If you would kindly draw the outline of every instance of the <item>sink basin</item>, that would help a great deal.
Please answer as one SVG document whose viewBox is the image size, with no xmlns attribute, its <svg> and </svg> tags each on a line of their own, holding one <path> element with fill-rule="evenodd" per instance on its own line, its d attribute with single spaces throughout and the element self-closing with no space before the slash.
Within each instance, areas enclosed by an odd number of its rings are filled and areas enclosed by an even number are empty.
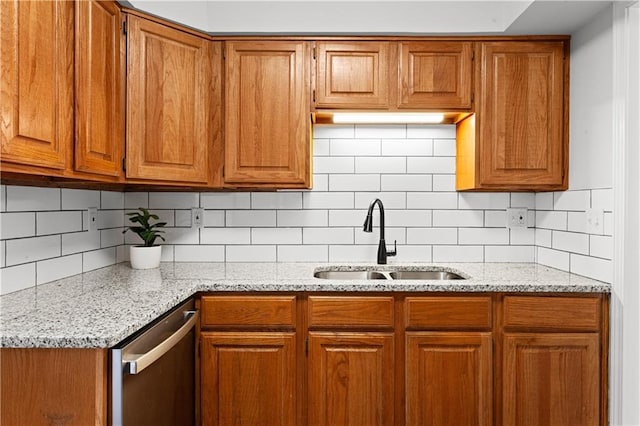
<svg viewBox="0 0 640 426">
<path fill-rule="evenodd" d="M 389 273 L 392 279 L 397 280 L 457 280 L 464 279 L 463 277 L 455 273 L 446 271 L 394 271 Z"/>
<path fill-rule="evenodd" d="M 377 271 L 318 271 L 314 273 L 314 277 L 319 278 L 325 279 L 344 280 L 374 280 L 379 279 L 384 280 L 388 278 L 385 275 Z"/>
</svg>

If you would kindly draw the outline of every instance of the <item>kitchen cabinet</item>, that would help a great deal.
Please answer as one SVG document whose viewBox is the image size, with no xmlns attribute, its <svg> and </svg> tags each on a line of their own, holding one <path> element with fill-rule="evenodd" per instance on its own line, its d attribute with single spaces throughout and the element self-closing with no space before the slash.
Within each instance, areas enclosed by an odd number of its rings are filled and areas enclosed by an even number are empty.
<svg viewBox="0 0 640 426">
<path fill-rule="evenodd" d="M 76 18 L 75 22 L 77 38 L 75 36 L 75 93 L 76 97 L 75 114 L 76 129 L 75 148 L 75 170 L 109 176 L 120 177 L 122 173 L 122 164 L 124 145 L 125 103 L 124 93 L 125 75 L 125 41 L 123 33 L 123 18 L 118 5 L 113 1 L 75 1 Z"/>
<path fill-rule="evenodd" d="M 406 355 L 405 370 L 406 425 L 493 425 L 493 371 L 492 296 L 477 296 L 409 297 L 405 298 Z"/>
<path fill-rule="evenodd" d="M 271 41 L 227 41 L 225 49 L 225 114 L 224 181 L 226 187 L 311 188 L 311 145 L 309 43 L 300 41 Z"/>
<path fill-rule="evenodd" d="M 469 116 L 457 124 L 457 164 L 456 185 L 458 190 L 522 190 L 543 191 L 566 190 L 568 186 L 568 59 L 568 39 L 551 41 L 496 41 L 479 43 L 479 60 L 476 66 L 476 114 Z"/>
<path fill-rule="evenodd" d="M 211 146 L 219 129 L 213 128 L 212 117 L 221 108 L 213 72 L 220 64 L 220 42 L 213 42 L 203 37 L 130 14 L 128 18 L 127 123 L 126 174 L 128 180 L 162 181 L 169 184 L 206 184 L 210 179 Z"/>
<path fill-rule="evenodd" d="M 108 349 L 67 349 L 1 348 L 0 353 L 0 386 L 2 390 L 2 410 L 0 410 L 0 424 L 9 426 L 14 425 L 45 426 L 62 424 L 69 425 L 107 425 Z"/>
<path fill-rule="evenodd" d="M 389 296 L 309 296 L 308 303 L 309 334 L 308 339 L 308 405 L 310 424 L 323 425 L 394 425 L 395 352 L 394 339 L 394 298 Z"/>
<path fill-rule="evenodd" d="M 1 1 L 0 6 L 0 74 L 1 146 L 3 170 L 41 174 L 59 174 L 69 167 L 73 140 L 73 107 L 74 103 L 73 78 L 74 3 L 68 2 Z"/>
</svg>

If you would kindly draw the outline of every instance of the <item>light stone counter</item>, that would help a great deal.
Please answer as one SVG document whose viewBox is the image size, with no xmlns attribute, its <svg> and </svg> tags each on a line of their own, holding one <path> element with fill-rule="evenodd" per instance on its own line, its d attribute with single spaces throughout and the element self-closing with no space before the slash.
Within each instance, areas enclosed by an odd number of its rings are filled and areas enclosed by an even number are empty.
<svg viewBox="0 0 640 426">
<path fill-rule="evenodd" d="M 115 345 L 194 294 L 201 291 L 295 291 L 324 292 L 328 291 L 474 292 L 574 292 L 609 293 L 611 285 L 536 264 L 490 263 L 395 264 L 384 266 L 362 263 L 340 268 L 341 264 L 313 263 L 163 263 L 159 269 L 138 271 L 130 268 L 128 262 L 116 265 L 13 293 L 0 297 L 0 347 L 40 347 L 107 348 Z M 382 270 L 400 266 L 404 269 L 426 269 L 437 266 L 458 273 L 468 279 L 451 281 L 417 280 L 326 280 L 312 277 L 315 269 L 341 269 L 360 268 Z"/>
</svg>

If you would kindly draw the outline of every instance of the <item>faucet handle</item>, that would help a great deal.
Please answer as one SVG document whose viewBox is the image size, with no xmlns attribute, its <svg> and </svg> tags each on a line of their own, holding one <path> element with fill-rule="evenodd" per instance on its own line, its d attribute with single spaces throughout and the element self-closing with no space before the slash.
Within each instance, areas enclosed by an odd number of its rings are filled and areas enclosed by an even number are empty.
<svg viewBox="0 0 640 426">
<path fill-rule="evenodd" d="M 397 255 L 397 240 L 394 240 L 394 249 L 391 251 L 387 251 L 387 256 L 392 257 Z"/>
</svg>

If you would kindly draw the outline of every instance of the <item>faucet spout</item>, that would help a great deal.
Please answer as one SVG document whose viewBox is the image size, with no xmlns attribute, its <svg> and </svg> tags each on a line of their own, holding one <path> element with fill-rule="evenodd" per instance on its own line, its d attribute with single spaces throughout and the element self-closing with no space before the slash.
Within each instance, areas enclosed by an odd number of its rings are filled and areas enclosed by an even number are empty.
<svg viewBox="0 0 640 426">
<path fill-rule="evenodd" d="M 394 241 L 394 249 L 389 251 L 386 246 L 385 237 L 385 220 L 384 207 L 382 201 L 376 198 L 370 205 L 368 209 L 366 218 L 363 227 L 363 231 L 370 233 L 373 229 L 373 211 L 376 205 L 379 207 L 380 215 L 380 235 L 377 256 L 377 264 L 387 264 L 387 256 L 395 256 L 397 253 L 397 248 L 396 241 Z"/>
</svg>

